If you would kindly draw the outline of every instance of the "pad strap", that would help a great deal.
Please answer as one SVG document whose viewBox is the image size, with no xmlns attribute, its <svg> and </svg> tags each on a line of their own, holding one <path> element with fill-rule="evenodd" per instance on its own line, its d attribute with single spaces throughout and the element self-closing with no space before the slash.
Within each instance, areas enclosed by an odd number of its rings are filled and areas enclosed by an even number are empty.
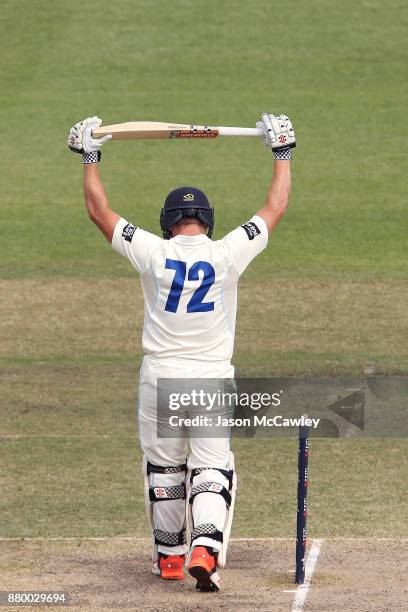
<svg viewBox="0 0 408 612">
<path fill-rule="evenodd" d="M 187 472 L 187 463 L 177 466 L 158 466 L 151 463 L 147 460 L 147 474 L 155 473 L 166 474 L 170 474 L 182 472 Z"/>
<path fill-rule="evenodd" d="M 153 533 L 155 540 L 155 545 L 170 546 L 176 546 L 186 544 L 186 536 L 185 527 L 181 531 L 177 532 L 166 532 L 159 529 L 154 529 Z"/>
<path fill-rule="evenodd" d="M 180 485 L 170 486 L 154 486 L 149 488 L 149 498 L 151 502 L 156 502 L 164 500 L 186 499 L 186 489 L 185 484 L 183 481 Z"/>
<path fill-rule="evenodd" d="M 229 483 L 229 491 L 231 491 L 233 482 L 233 477 L 234 471 L 232 470 L 226 470 L 218 468 L 208 467 L 199 467 L 201 468 L 196 468 L 191 471 L 190 484 L 192 484 L 193 478 L 204 471 L 209 470 L 216 470 L 221 473 L 224 477 L 228 479 Z"/>
<path fill-rule="evenodd" d="M 231 495 L 227 489 L 221 484 L 216 482 L 206 482 L 192 487 L 190 496 L 189 503 L 192 504 L 196 496 L 201 493 L 205 493 L 209 492 L 219 494 L 223 497 L 226 503 L 227 508 L 229 509 L 231 502 Z"/>
<path fill-rule="evenodd" d="M 191 544 L 196 539 L 200 537 L 208 537 L 214 540 L 223 543 L 223 533 L 217 529 L 214 524 L 201 524 L 191 532 Z"/>
</svg>

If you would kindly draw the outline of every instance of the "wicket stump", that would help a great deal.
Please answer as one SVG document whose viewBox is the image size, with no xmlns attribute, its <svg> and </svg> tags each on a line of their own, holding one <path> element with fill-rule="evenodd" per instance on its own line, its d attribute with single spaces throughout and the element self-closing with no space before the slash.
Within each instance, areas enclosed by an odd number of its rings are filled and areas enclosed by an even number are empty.
<svg viewBox="0 0 408 612">
<path fill-rule="evenodd" d="M 303 584 L 305 577 L 305 560 L 306 550 L 307 528 L 307 502 L 308 470 L 309 434 L 308 427 L 299 427 L 299 434 L 298 457 L 298 479 L 297 502 L 297 525 L 296 548 L 296 569 L 295 580 L 296 584 Z"/>
</svg>

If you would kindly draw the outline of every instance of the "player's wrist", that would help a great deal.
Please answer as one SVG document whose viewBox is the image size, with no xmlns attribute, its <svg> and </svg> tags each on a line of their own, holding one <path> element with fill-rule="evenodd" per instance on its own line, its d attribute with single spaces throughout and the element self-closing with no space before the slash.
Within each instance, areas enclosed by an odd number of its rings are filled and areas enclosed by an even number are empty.
<svg viewBox="0 0 408 612">
<path fill-rule="evenodd" d="M 101 158 L 101 151 L 97 150 L 99 151 L 94 151 L 86 153 L 83 153 L 82 159 L 82 163 L 85 165 L 90 164 L 96 164 L 100 162 Z"/>
</svg>

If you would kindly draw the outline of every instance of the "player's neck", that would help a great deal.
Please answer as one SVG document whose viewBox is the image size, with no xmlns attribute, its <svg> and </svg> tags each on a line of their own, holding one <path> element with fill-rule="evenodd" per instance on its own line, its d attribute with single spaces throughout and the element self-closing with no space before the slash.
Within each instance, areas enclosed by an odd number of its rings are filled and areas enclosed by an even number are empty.
<svg viewBox="0 0 408 612">
<path fill-rule="evenodd" d="M 199 235 L 206 234 L 206 229 L 200 224 L 186 224 L 179 227 L 175 227 L 172 233 L 172 238 L 180 235 L 193 236 Z"/>
</svg>

